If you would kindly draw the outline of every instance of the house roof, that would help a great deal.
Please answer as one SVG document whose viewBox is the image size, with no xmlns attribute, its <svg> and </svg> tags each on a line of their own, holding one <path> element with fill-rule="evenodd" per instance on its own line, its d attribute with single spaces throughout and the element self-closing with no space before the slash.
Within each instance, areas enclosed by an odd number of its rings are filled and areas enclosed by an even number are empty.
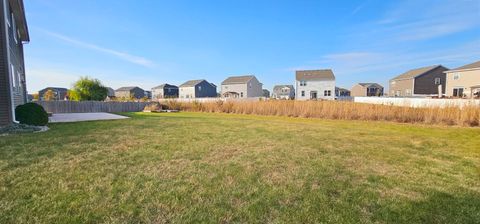
<svg viewBox="0 0 480 224">
<path fill-rule="evenodd" d="M 140 88 L 136 86 L 129 86 L 127 87 L 121 87 L 116 90 L 117 91 L 130 91 L 136 88 Z"/>
<path fill-rule="evenodd" d="M 350 92 L 350 90 L 346 89 L 347 88 L 335 87 L 336 91 L 345 91 Z"/>
<path fill-rule="evenodd" d="M 170 87 L 170 88 L 174 87 L 175 88 L 179 88 L 177 86 L 168 84 L 169 83 L 164 83 L 164 84 L 151 88 L 154 89 L 162 89 L 166 87 Z"/>
<path fill-rule="evenodd" d="M 110 87 L 106 87 L 107 91 L 107 96 L 115 96 L 115 90 Z"/>
<path fill-rule="evenodd" d="M 15 17 L 15 19 L 19 32 L 19 36 L 22 41 L 29 42 L 30 40 L 27 23 L 26 20 L 26 16 L 24 7 L 23 0 L 9 0 L 12 11 Z"/>
<path fill-rule="evenodd" d="M 320 70 L 304 70 L 296 71 L 296 80 L 299 81 L 318 80 L 335 80 L 335 76 L 332 70 L 330 69 L 324 69 Z"/>
<path fill-rule="evenodd" d="M 273 89 L 275 91 L 277 91 L 284 88 L 290 88 L 291 91 L 292 89 L 293 91 L 294 87 L 293 85 L 275 85 Z"/>
<path fill-rule="evenodd" d="M 414 69 L 410 70 L 392 79 L 393 80 L 411 79 L 415 78 L 441 66 L 442 65 L 432 65 L 434 66 L 430 66 Z"/>
<path fill-rule="evenodd" d="M 360 85 L 364 87 L 368 87 L 366 88 L 370 87 L 383 88 L 383 86 L 377 83 L 357 83 Z"/>
<path fill-rule="evenodd" d="M 202 79 L 200 80 L 190 80 L 180 85 L 179 87 L 191 87 L 195 86 L 200 83 L 207 80 Z"/>
<path fill-rule="evenodd" d="M 245 75 L 243 76 L 233 76 L 229 77 L 221 83 L 222 85 L 235 84 L 245 84 L 252 79 L 256 77 L 252 75 Z"/>
<path fill-rule="evenodd" d="M 480 68 L 480 61 L 479 61 L 469 64 L 453 69 L 449 71 L 446 72 L 449 72 L 463 70 L 473 69 Z"/>
<path fill-rule="evenodd" d="M 40 90 L 39 92 L 46 91 L 50 89 L 52 90 L 59 91 L 68 91 L 68 90 L 67 88 L 59 87 L 47 87 L 45 88 Z"/>
</svg>

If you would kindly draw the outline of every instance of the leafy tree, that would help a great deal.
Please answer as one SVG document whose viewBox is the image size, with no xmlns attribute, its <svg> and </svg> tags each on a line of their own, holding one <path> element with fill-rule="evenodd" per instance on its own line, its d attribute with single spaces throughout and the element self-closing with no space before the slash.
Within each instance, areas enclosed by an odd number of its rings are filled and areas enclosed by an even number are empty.
<svg viewBox="0 0 480 224">
<path fill-rule="evenodd" d="M 55 99 L 55 92 L 54 94 L 53 90 L 49 89 L 44 93 L 43 98 L 43 100 L 46 101 L 51 101 Z"/>
<path fill-rule="evenodd" d="M 88 77 L 82 77 L 74 83 L 72 88 L 68 93 L 70 100 L 81 101 L 102 101 L 106 99 L 108 92 L 107 88 L 97 79 L 93 79 Z"/>
</svg>

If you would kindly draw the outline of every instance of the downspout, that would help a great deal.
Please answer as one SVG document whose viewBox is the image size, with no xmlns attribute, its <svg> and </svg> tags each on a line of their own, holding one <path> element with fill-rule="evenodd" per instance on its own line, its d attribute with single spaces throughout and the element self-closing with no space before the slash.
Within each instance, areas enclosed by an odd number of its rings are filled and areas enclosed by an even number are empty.
<svg viewBox="0 0 480 224">
<path fill-rule="evenodd" d="M 11 81 L 13 71 L 11 70 L 11 66 L 10 62 L 11 62 L 9 39 L 9 28 L 7 24 L 6 25 L 8 18 L 7 16 L 11 16 L 7 14 L 7 7 L 9 7 L 7 4 L 7 0 L 3 0 L 4 11 L 4 15 L 6 40 L 7 61 L 7 68 L 8 72 L 7 79 L 9 80 L 10 94 L 10 99 L 12 114 L 12 121 L 15 123 L 19 123 L 16 121 L 15 112 L 15 107 L 13 95 L 13 91 L 12 80 Z M 13 23 L 13 21 L 10 22 Z"/>
</svg>

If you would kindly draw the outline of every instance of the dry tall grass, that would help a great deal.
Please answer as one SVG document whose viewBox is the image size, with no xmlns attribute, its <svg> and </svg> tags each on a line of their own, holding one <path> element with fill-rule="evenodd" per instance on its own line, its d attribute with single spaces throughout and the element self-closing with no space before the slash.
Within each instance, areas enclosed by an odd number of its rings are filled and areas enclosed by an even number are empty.
<svg viewBox="0 0 480 224">
<path fill-rule="evenodd" d="M 457 107 L 437 108 L 417 108 L 355 103 L 351 102 L 323 101 L 268 101 L 248 102 L 246 101 L 226 102 L 221 101 L 204 103 L 197 102 L 189 103 L 184 103 L 173 100 L 165 103 L 167 108 L 172 109 L 195 112 L 229 113 L 242 114 L 269 115 L 294 117 L 317 118 L 348 120 L 389 121 L 405 123 L 416 123 L 467 126 L 479 126 L 480 122 L 480 108 L 472 106 L 461 109 Z"/>
</svg>

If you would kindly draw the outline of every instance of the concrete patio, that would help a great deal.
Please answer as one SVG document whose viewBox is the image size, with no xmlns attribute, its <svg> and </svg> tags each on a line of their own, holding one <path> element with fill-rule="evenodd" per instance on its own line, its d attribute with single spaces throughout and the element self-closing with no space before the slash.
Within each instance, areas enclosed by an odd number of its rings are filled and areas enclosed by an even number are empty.
<svg viewBox="0 0 480 224">
<path fill-rule="evenodd" d="M 49 123 L 53 123 L 76 122 L 87 121 L 110 120 L 125 119 L 129 118 L 128 117 L 107 113 L 63 113 L 59 114 L 53 114 L 49 119 Z"/>
</svg>

